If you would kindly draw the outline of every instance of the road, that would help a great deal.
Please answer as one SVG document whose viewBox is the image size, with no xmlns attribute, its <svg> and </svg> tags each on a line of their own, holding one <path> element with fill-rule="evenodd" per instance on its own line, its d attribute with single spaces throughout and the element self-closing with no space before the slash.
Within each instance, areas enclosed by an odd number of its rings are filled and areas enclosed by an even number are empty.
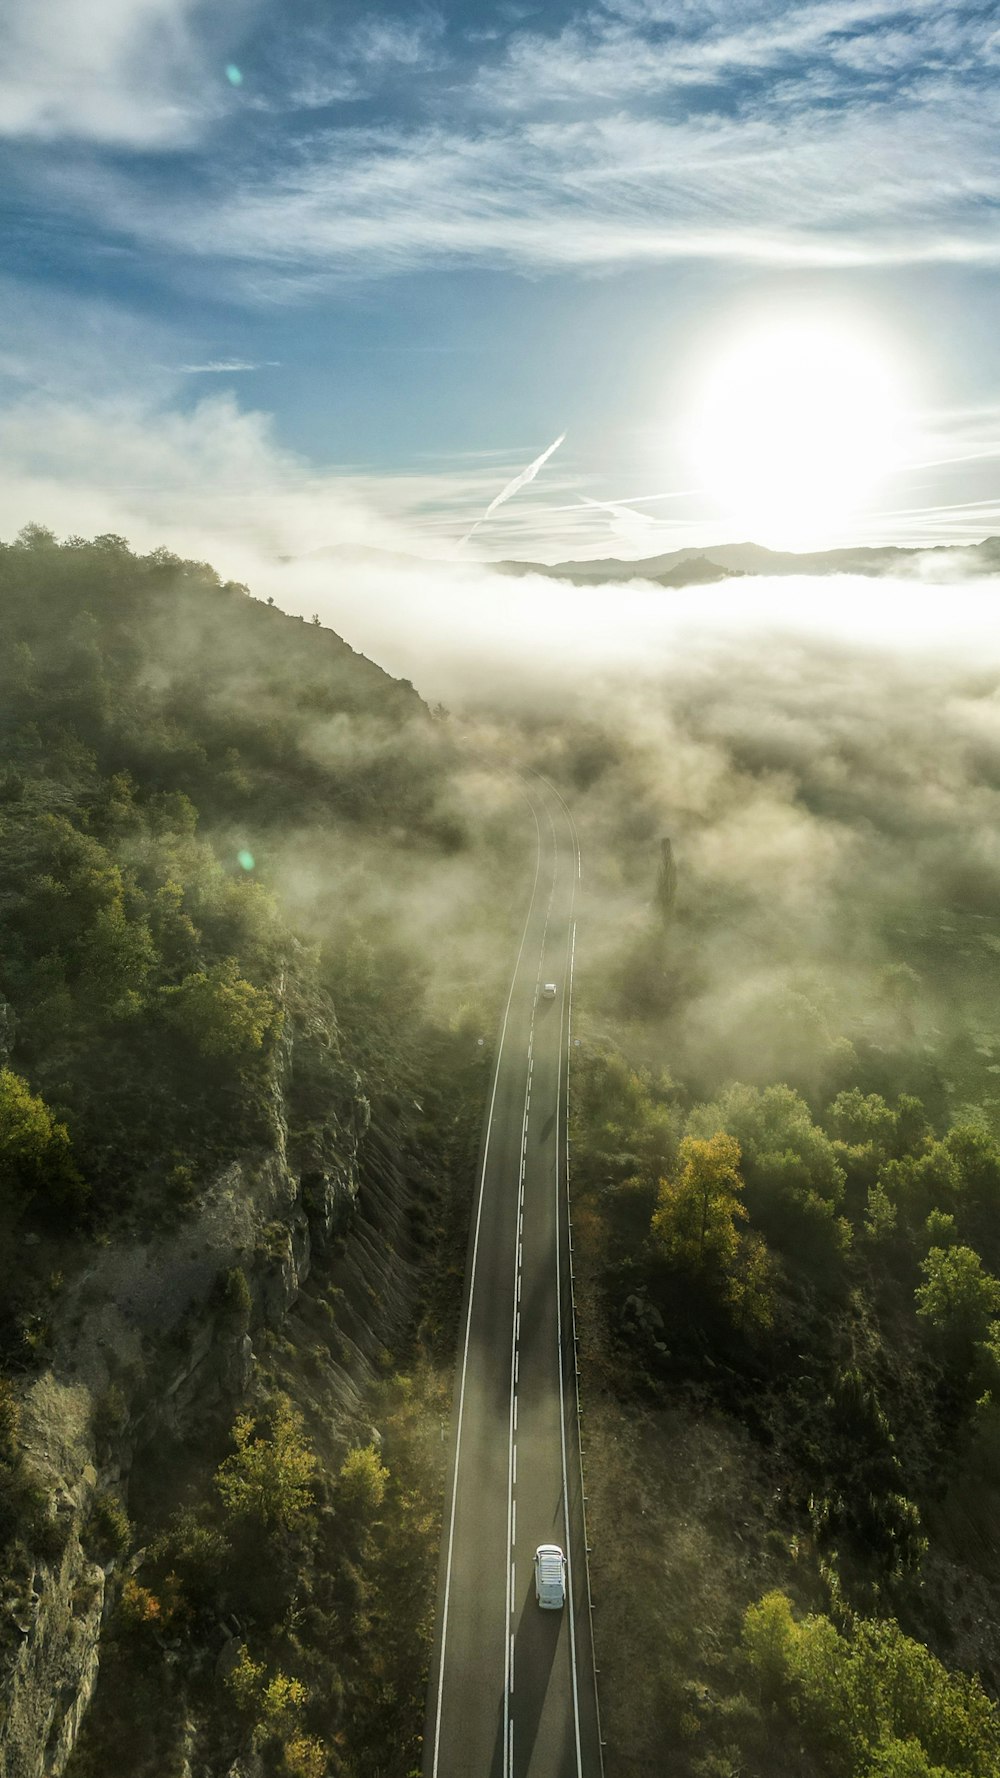
<svg viewBox="0 0 1000 1778">
<path fill-rule="evenodd" d="M 430 1677 L 423 1778 L 601 1778 L 601 1758 L 585 1547 L 566 1181 L 567 1097 L 575 930 L 572 912 L 581 863 L 571 815 L 559 795 L 535 776 L 523 785 L 537 837 L 537 867 L 500 1033 L 473 1206 L 452 1420 L 451 1468 L 445 1502 L 436 1637 Z M 534 1599 L 533 1554 L 545 1542 L 561 1544 L 568 1561 L 568 1603 L 562 1612 L 540 1611 Z M 554 1001 L 539 998 L 545 981 L 558 984 Z"/>
</svg>

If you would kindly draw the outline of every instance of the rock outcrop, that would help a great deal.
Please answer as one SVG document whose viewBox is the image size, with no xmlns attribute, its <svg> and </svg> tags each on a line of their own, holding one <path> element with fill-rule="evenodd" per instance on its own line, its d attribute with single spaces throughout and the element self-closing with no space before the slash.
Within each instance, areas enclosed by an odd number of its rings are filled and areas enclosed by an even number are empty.
<svg viewBox="0 0 1000 1778">
<path fill-rule="evenodd" d="M 274 1151 L 226 1167 L 175 1231 L 145 1241 L 121 1239 L 90 1250 L 86 1267 L 67 1285 L 53 1330 L 50 1363 L 24 1392 L 22 1429 L 26 1461 L 48 1500 L 47 1553 L 38 1557 L 29 1592 L 9 1609 L 16 1649 L 0 1677 L 0 1778 L 61 1778 L 98 1680 L 102 1627 L 121 1587 L 120 1558 L 96 1559 L 90 1527 L 96 1503 L 106 1495 L 125 1502 L 133 1460 L 152 1443 L 197 1436 L 200 1424 L 234 1411 L 246 1394 L 254 1367 L 254 1342 L 263 1330 L 282 1326 L 318 1253 L 336 1246 L 342 1313 L 336 1329 L 344 1413 L 363 1413 L 363 1390 L 394 1321 L 405 1313 L 411 1289 L 391 1229 L 402 1213 L 390 1189 L 366 1188 L 370 1201 L 359 1215 L 359 1150 L 368 1133 L 369 1111 L 355 1076 L 353 1095 L 337 1108 L 338 1155 L 301 1174 L 289 1164 L 284 1106 L 276 1107 L 278 1138 Z M 241 1273 L 250 1294 L 234 1305 L 224 1286 Z"/>
</svg>

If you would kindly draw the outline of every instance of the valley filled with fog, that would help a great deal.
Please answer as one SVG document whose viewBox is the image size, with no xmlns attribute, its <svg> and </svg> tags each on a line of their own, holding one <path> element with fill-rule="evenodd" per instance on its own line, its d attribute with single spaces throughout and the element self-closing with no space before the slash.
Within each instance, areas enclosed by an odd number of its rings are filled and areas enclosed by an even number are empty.
<svg viewBox="0 0 1000 1778">
<path fill-rule="evenodd" d="M 349 548 L 290 563 L 216 538 L 225 573 L 161 547 L 144 554 L 116 534 L 63 541 L 38 524 L 4 547 L 4 911 L 2 1532 L 7 1553 L 7 1745 L 28 1765 L 40 1738 L 58 1736 L 72 1774 L 161 1771 L 164 1748 L 214 1774 L 256 1750 L 275 1773 L 404 1771 L 419 1756 L 445 1481 L 445 1440 L 475 1161 L 500 1015 L 532 880 L 536 839 L 524 788 L 539 776 L 563 798 L 579 838 L 569 1135 L 596 1651 L 610 1772 L 637 1773 L 667 1752 L 676 1772 L 903 1772 L 910 1744 L 936 1769 L 988 1777 L 1000 1747 L 993 1515 L 1000 1322 L 1000 684 L 990 579 L 792 575 L 707 586 L 585 585 Z M 101 1667 L 82 1729 L 50 1709 L 55 1676 L 79 1697 Z M 907 1704 L 881 1677 L 888 1661 L 905 1677 Z M 375 1707 L 373 1657 L 393 1698 Z M 143 1734 L 121 1700 L 143 1698 Z"/>
</svg>

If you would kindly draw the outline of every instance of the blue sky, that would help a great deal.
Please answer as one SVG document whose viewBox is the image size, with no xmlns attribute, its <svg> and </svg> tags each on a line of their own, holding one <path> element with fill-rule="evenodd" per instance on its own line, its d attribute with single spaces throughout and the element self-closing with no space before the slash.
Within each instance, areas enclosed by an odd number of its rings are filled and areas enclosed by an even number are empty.
<svg viewBox="0 0 1000 1778">
<path fill-rule="evenodd" d="M 381 6 L 274 0 L 8 0 L 0 24 L 0 143 L 5 253 L 0 291 L 2 531 L 39 517 L 62 531 L 106 520 L 147 540 L 183 505 L 195 533 L 211 538 L 210 507 L 268 515 L 267 548 L 293 554 L 351 541 L 446 553 L 508 479 L 565 430 L 568 438 L 535 481 L 475 535 L 479 556 L 640 553 L 723 540 L 728 520 L 690 466 L 690 421 L 714 356 L 761 316 L 807 318 L 867 340 L 892 368 L 901 428 L 878 486 L 810 542 L 966 540 L 1000 528 L 1000 226 L 1000 29 L 995 6 L 831 0 L 788 6 L 769 0 L 614 0 L 601 4 Z"/>
</svg>

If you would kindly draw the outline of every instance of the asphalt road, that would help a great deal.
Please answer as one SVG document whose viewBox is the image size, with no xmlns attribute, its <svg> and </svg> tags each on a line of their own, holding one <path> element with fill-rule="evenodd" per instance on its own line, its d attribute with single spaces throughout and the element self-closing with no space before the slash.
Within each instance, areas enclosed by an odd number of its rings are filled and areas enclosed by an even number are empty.
<svg viewBox="0 0 1000 1778">
<path fill-rule="evenodd" d="M 575 931 L 572 912 L 581 863 L 569 810 L 553 790 L 534 777 L 525 786 L 527 819 L 537 830 L 537 867 L 500 1034 L 473 1207 L 453 1411 L 451 1468 L 444 1512 L 436 1637 L 430 1678 L 424 1761 L 424 1778 L 601 1778 L 601 1757 L 585 1551 L 566 1183 L 568 1069 L 572 1052 L 570 1024 Z M 534 1597 L 533 1554 L 540 1543 L 559 1543 L 568 1559 L 568 1602 L 562 1612 L 539 1610 Z M 554 1001 L 539 998 L 545 981 L 558 984 Z"/>
</svg>

